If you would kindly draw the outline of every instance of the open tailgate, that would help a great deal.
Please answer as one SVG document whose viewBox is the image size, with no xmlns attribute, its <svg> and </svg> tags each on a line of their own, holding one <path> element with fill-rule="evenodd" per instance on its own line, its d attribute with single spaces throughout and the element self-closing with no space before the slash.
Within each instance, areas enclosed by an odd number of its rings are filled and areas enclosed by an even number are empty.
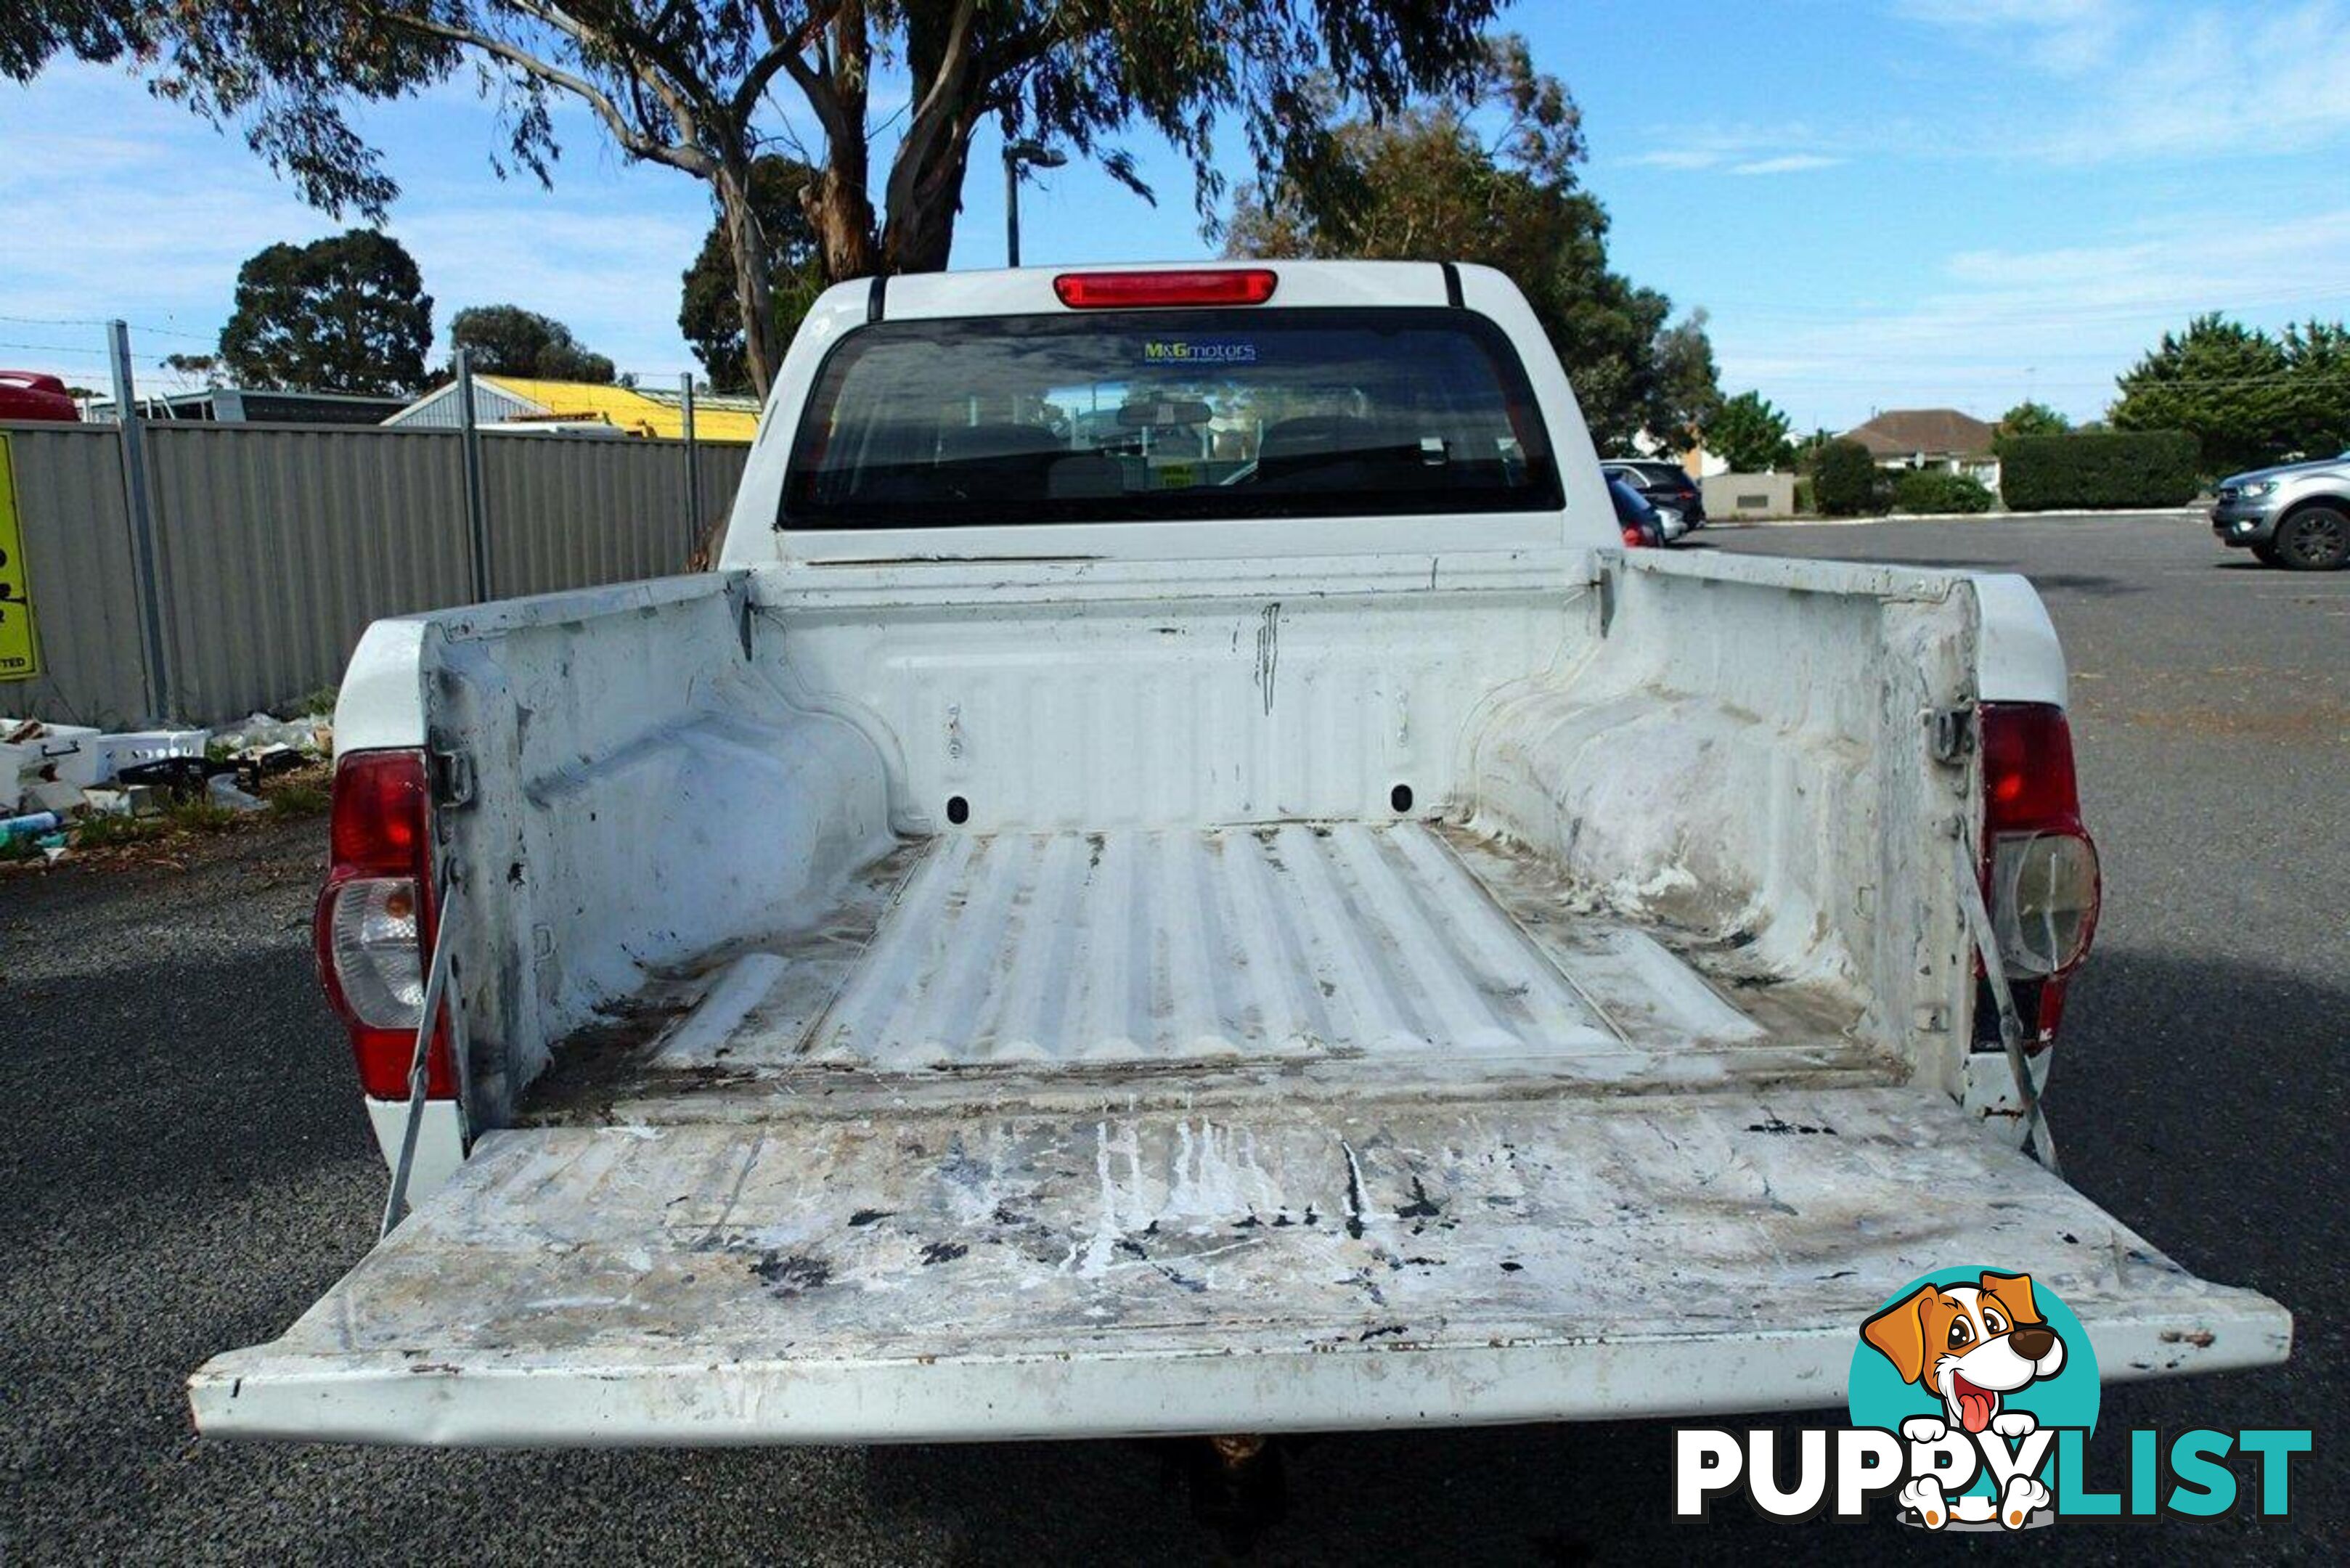
<svg viewBox="0 0 2350 1568">
<path fill-rule="evenodd" d="M 455 1444 L 598 1444 L 964 1439 L 1314 1429 L 1814 1408 L 1840 1403 L 1861 1320 L 1892 1290 L 1929 1269 L 1977 1264 L 2033 1273 L 2078 1312 L 2108 1378 L 2261 1366 L 2286 1355 L 2290 1316 L 2264 1296 L 2196 1280 L 2072 1189 L 1910 1089 L 1731 1096 L 1071 1116 L 970 1114 L 509 1131 L 484 1138 L 465 1168 L 275 1343 L 219 1355 L 191 1380 L 196 1421 L 208 1435 Z"/>
</svg>

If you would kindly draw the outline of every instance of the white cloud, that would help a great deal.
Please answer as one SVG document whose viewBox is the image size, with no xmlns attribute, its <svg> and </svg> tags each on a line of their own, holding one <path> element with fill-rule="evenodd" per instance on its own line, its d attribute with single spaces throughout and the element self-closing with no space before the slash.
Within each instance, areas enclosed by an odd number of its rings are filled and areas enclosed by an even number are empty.
<svg viewBox="0 0 2350 1568">
<path fill-rule="evenodd" d="M 274 241 L 304 241 L 355 224 L 307 207 L 231 133 L 224 136 L 182 109 L 154 100 L 118 72 L 72 66 L 47 72 L 30 91 L 0 93 L 0 210 L 15 215 L 0 231 L 0 315 L 74 322 L 120 316 L 134 323 L 134 350 L 145 358 L 207 348 L 228 314 L 241 261 Z M 585 126 L 559 125 L 573 153 L 557 166 L 552 192 L 526 177 L 501 183 L 489 177 L 492 109 L 448 84 L 419 101 L 369 110 L 369 129 L 391 150 L 390 171 L 407 188 L 384 226 L 416 255 L 442 337 L 456 308 L 508 300 L 562 318 L 592 348 L 645 376 L 670 377 L 693 364 L 674 327 L 680 275 L 698 250 L 711 213 L 704 189 L 675 171 L 625 164 Z M 83 379 L 104 372 L 98 328 L 0 321 L 0 360 L 68 371 Z"/>
<path fill-rule="evenodd" d="M 1957 45 L 2065 85 L 2060 94 L 2033 93 L 2046 112 L 2004 113 L 1981 126 L 1974 141 L 1981 152 L 2074 166 L 2187 157 L 2198 160 L 2305 151 L 2350 136 L 2350 6 L 2338 0 L 2158 11 L 2122 0 L 1902 0 L 1898 10 Z"/>
<path fill-rule="evenodd" d="M 1716 171 L 1746 175 L 1766 175 L 1824 169 L 1847 161 L 1830 140 L 1800 123 L 1772 126 L 1727 126 L 1680 128 L 1667 144 L 1612 161 L 1619 166 L 1685 171 Z"/>
<path fill-rule="evenodd" d="M 1716 308 L 1712 331 L 1726 386 L 1761 385 L 1804 421 L 1847 427 L 1874 408 L 1952 404 L 1988 418 L 2032 394 L 2077 417 L 2097 416 L 2114 393 L 2113 379 L 2158 338 L 2200 311 L 2216 310 L 2272 326 L 2314 310 L 2338 316 L 2350 302 L 2350 206 L 2216 229 L 2187 216 L 2168 220 L 2125 242 L 2030 250 L 1987 248 L 1951 254 L 1919 301 L 1905 307 Z"/>
<path fill-rule="evenodd" d="M 2111 65 L 2133 10 L 2126 0 L 1898 0 L 1896 12 L 1910 18 L 1973 35 L 1976 41 L 2055 75 L 2079 75 Z"/>
<path fill-rule="evenodd" d="M 1657 150 L 1631 156 L 1620 161 L 1624 166 L 1682 170 L 1699 170 L 1713 168 L 1725 161 L 1728 155 L 1717 150 L 1683 148 Z"/>
<path fill-rule="evenodd" d="M 1846 161 L 1843 158 L 1818 154 L 1801 153 L 1776 156 L 1732 165 L 1728 171 L 1739 175 L 1771 175 L 1814 171 L 1836 166 Z"/>
</svg>

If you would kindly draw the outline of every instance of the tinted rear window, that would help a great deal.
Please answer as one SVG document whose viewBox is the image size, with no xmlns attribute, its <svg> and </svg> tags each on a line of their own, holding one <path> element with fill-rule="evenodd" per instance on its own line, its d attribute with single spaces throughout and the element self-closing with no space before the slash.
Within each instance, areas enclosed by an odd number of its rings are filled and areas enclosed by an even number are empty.
<svg viewBox="0 0 2350 1568">
<path fill-rule="evenodd" d="M 1541 510 L 1561 505 L 1560 483 L 1523 369 L 1503 332 L 1487 319 L 1458 309 L 1261 309 L 1120 312 L 880 324 L 849 334 L 825 364 L 795 440 L 781 524 L 809 529 Z"/>
</svg>

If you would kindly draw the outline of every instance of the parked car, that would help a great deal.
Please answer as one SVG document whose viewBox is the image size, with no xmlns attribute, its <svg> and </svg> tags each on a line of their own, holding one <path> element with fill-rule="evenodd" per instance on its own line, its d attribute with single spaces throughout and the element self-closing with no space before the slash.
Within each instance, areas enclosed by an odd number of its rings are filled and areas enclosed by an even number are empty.
<svg viewBox="0 0 2350 1568">
<path fill-rule="evenodd" d="M 1678 516 L 1680 526 L 1671 528 L 1671 537 L 1703 528 L 1706 522 L 1700 485 L 1676 462 L 1651 460 L 1609 460 L 1602 462 L 1603 471 L 1629 483 L 1669 519 Z"/>
<path fill-rule="evenodd" d="M 0 421 L 79 422 L 79 411 L 64 380 L 54 375 L 37 372 L 0 369 Z"/>
<path fill-rule="evenodd" d="M 1628 483 L 1621 479 L 1610 476 L 1606 483 L 1624 545 L 1628 548 L 1661 548 L 1669 543 L 1659 510 Z"/>
<path fill-rule="evenodd" d="M 2303 570 L 2339 570 L 2350 564 L 2350 452 L 2331 459 L 2282 465 L 2234 475 L 2221 482 L 2210 519 L 2216 536 L 2226 546 L 2250 549 L 2262 563 Z"/>
<path fill-rule="evenodd" d="M 1861 1322 L 1906 1281 L 1960 1262 L 2059 1280 L 2111 1380 L 2279 1362 L 2292 1321 L 2274 1301 L 2197 1278 L 2025 1151 L 2099 901 L 2096 860 L 2075 795 L 2063 658 L 2043 607 L 2020 576 L 1624 548 L 1583 415 L 1540 321 L 1501 272 L 1417 263 L 908 274 L 827 290 L 787 349 L 713 571 L 386 619 L 365 631 L 343 682 L 317 959 L 394 1182 L 384 1240 L 277 1341 L 218 1355 L 192 1377 L 205 1435 L 469 1445 L 812 1443 L 1259 1433 L 1812 1409 L 1842 1399 Z M 1087 444 L 1052 409 L 1191 399 L 1206 361 L 1234 407 L 1270 409 L 1250 479 Z M 2089 1081 L 2074 1114 L 2117 1114 Z"/>
</svg>

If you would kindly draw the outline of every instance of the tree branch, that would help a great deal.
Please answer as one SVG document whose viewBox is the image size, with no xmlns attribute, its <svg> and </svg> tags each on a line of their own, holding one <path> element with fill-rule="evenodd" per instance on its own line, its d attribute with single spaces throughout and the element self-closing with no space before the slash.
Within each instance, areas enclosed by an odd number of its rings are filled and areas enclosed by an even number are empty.
<svg viewBox="0 0 2350 1568">
<path fill-rule="evenodd" d="M 536 80 L 578 98 L 602 120 L 623 149 L 642 159 L 664 163 L 705 178 L 715 169 L 715 161 L 697 146 L 666 143 L 634 126 L 608 95 L 584 78 L 506 41 L 470 28 L 458 27 L 411 14 L 385 13 L 382 19 L 390 26 L 434 36 L 484 52 Z"/>
</svg>

